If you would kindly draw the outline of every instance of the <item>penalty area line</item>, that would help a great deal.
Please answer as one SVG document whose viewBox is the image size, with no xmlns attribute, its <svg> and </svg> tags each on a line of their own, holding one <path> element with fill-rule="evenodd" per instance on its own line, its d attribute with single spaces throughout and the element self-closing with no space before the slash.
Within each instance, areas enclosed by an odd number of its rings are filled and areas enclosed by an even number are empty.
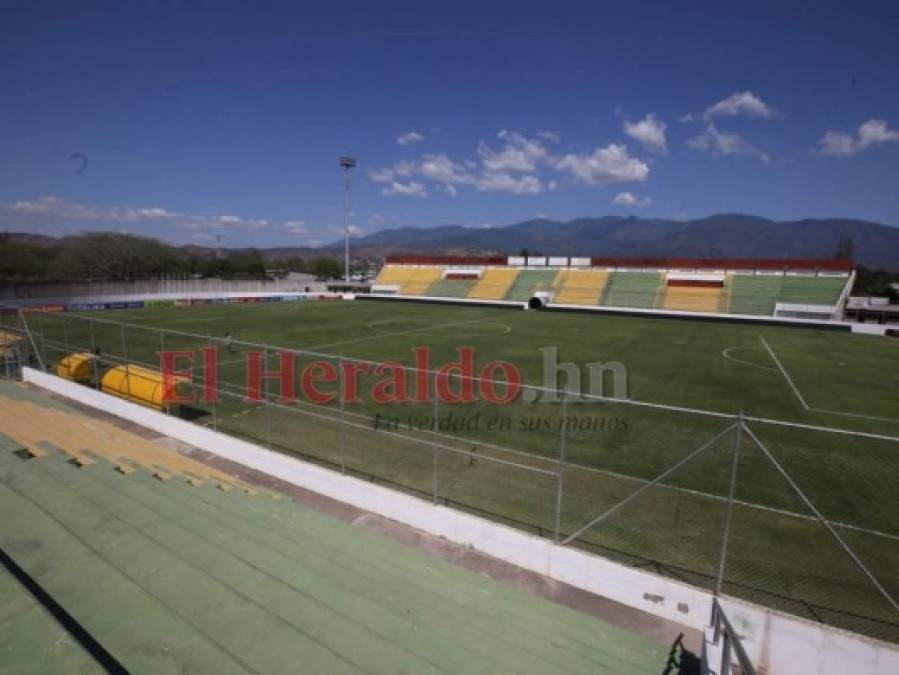
<svg viewBox="0 0 899 675">
<path fill-rule="evenodd" d="M 894 423 L 899 423 L 899 420 L 893 418 L 827 409 L 809 406 L 771 347 L 766 341 L 763 336 L 759 335 L 759 338 L 766 349 L 805 410 L 809 412 L 855 418 Z"/>
</svg>

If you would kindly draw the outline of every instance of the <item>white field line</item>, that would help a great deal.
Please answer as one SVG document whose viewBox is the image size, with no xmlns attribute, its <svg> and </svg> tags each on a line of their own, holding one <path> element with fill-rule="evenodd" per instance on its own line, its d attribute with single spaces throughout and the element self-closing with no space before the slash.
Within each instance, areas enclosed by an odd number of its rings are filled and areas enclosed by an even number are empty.
<svg viewBox="0 0 899 675">
<path fill-rule="evenodd" d="M 759 335 L 759 338 L 764 346 L 779 369 L 785 379 L 791 388 L 804 409 L 808 411 L 810 408 L 778 358 L 763 336 Z"/>
<path fill-rule="evenodd" d="M 897 423 L 899 420 L 892 418 L 856 413 L 820 408 L 809 406 L 780 361 L 773 350 L 760 334 L 759 338 L 769 353 L 800 402 L 806 411 L 856 418 Z"/>
<path fill-rule="evenodd" d="M 439 324 L 433 324 L 422 328 L 399 331 L 386 331 L 363 337 L 324 344 L 303 348 L 309 350 L 316 350 L 377 339 L 393 335 L 406 335 L 411 333 L 424 332 L 431 330 L 449 327 L 492 321 L 496 324 L 495 317 L 491 316 L 477 319 Z"/>
<path fill-rule="evenodd" d="M 775 368 L 754 363 L 750 361 L 743 360 L 733 356 L 729 353 L 733 350 L 748 349 L 752 347 L 736 345 L 738 346 L 732 346 L 722 350 L 722 356 L 726 359 L 738 364 L 777 373 L 779 371 Z"/>
<path fill-rule="evenodd" d="M 433 447 L 433 436 L 457 442 L 466 442 L 470 440 L 446 433 L 421 430 L 421 439 L 411 434 L 397 432 L 375 431 L 370 425 L 348 422 L 348 426 L 376 433 L 387 433 L 412 442 L 420 444 L 427 449 Z M 556 465 L 558 460 L 533 453 L 484 442 L 471 440 L 471 445 L 519 456 L 531 460 Z M 649 480 L 609 470 L 568 462 L 566 466 L 578 470 L 642 484 L 650 482 Z M 744 507 L 804 520 L 819 520 L 814 516 L 740 500 L 734 500 L 734 503 Z M 839 521 L 826 521 L 835 526 L 873 536 L 891 539 L 899 541 L 899 535 L 872 529 Z M 718 501 L 727 502 L 727 497 L 661 482 L 658 487 L 677 492 Z M 331 423 L 341 424 L 339 418 L 287 406 L 278 406 L 297 413 L 325 420 Z M 483 459 L 489 462 L 500 462 L 517 466 L 521 465 L 494 457 L 478 455 L 477 459 Z M 345 411 L 346 415 L 369 421 L 376 419 L 364 414 Z M 532 467 L 521 467 L 541 473 L 555 475 L 554 471 Z M 259 406 L 233 413 L 230 417 L 235 417 L 263 407 Z M 460 448 L 453 450 L 458 454 L 471 454 L 467 451 Z M 317 405 L 302 401 L 296 401 L 301 405 L 316 407 Z M 212 421 L 202 422 L 203 426 L 211 426 Z"/>
</svg>

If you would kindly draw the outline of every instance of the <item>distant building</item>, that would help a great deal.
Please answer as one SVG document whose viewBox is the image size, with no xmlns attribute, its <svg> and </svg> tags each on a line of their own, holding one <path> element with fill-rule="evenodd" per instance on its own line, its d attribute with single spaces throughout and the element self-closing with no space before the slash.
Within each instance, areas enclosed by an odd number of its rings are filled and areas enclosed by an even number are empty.
<svg viewBox="0 0 899 675">
<path fill-rule="evenodd" d="M 845 319 L 852 322 L 886 324 L 899 324 L 899 304 L 890 304 L 890 298 L 884 297 L 871 297 L 853 296 L 848 298 L 845 313 Z"/>
</svg>

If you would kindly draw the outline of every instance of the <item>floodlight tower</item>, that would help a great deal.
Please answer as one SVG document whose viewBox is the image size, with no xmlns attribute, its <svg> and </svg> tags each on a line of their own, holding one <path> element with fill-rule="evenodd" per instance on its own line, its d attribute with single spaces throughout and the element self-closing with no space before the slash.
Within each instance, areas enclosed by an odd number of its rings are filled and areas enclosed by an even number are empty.
<svg viewBox="0 0 899 675">
<path fill-rule="evenodd" d="M 350 282 L 350 267 L 349 246 L 350 230 L 351 208 L 351 192 L 350 175 L 351 171 L 356 165 L 356 158 L 349 156 L 341 156 L 339 159 L 339 165 L 344 170 L 345 222 L 345 280 L 347 284 Z"/>
</svg>

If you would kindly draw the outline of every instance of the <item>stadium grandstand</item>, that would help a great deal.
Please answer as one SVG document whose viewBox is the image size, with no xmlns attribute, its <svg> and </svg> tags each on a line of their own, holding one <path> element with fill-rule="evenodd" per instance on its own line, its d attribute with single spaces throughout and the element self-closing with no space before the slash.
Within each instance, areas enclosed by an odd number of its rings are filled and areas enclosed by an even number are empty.
<svg viewBox="0 0 899 675">
<path fill-rule="evenodd" d="M 855 274 L 850 260 L 626 258 L 601 258 L 510 256 L 506 258 L 390 256 L 372 286 L 372 293 L 379 296 L 398 296 L 498 303 L 526 303 L 539 307 L 574 308 L 597 311 L 618 309 L 647 310 L 654 313 L 697 314 L 708 316 L 797 318 L 819 320 L 839 319 Z"/>
<path fill-rule="evenodd" d="M 632 259 L 514 257 L 388 257 L 370 293 L 231 291 L 141 293 L 0 305 L 0 550 L 5 567 L 0 592 L 0 672 L 283 672 L 307 672 L 757 673 L 892 675 L 899 667 L 899 593 L 896 464 L 895 341 L 839 320 L 855 275 L 850 261 Z M 476 345 L 480 374 L 466 375 L 462 345 Z M 166 355 L 192 363 L 192 370 L 166 371 Z M 517 396 L 497 402 L 513 381 L 520 377 Z M 478 382 L 469 400 L 462 401 L 465 382 Z"/>
<path fill-rule="evenodd" d="M 522 591 L 348 523 L 204 464 L 116 423 L 77 410 L 36 389 L 0 379 L 0 505 L 3 515 L 0 542 L 7 571 L 0 576 L 0 671 L 21 673 L 168 672 L 225 673 L 239 672 L 396 673 L 462 672 L 575 673 L 659 673 L 668 663 L 671 645 Z M 657 631 L 668 622 L 648 621 Z"/>
</svg>

